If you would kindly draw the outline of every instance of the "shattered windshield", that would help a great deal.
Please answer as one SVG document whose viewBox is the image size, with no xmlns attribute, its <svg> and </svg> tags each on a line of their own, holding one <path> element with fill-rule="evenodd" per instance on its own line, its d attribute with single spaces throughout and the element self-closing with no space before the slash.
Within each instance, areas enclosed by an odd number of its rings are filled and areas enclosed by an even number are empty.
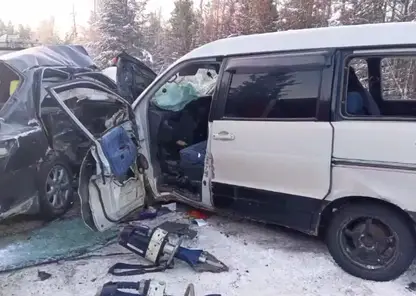
<svg viewBox="0 0 416 296">
<path fill-rule="evenodd" d="M 195 75 L 181 76 L 178 74 L 174 75 L 168 82 L 157 91 L 152 101 L 159 108 L 172 111 L 181 111 L 189 102 L 196 100 L 200 97 L 206 95 L 211 95 L 212 90 L 216 83 L 218 74 L 214 70 L 205 68 L 199 68 Z"/>
</svg>

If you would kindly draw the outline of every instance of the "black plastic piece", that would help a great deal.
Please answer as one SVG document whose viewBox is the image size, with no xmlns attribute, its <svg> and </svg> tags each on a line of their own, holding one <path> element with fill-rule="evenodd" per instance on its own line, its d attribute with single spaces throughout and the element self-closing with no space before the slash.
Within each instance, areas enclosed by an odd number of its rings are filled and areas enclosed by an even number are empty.
<svg viewBox="0 0 416 296">
<path fill-rule="evenodd" d="M 102 289 L 96 296 L 146 296 L 138 293 L 133 293 L 120 291 L 120 289 L 123 289 L 134 290 L 138 291 L 140 287 L 140 283 L 138 282 L 109 282 L 105 283 Z"/>
</svg>

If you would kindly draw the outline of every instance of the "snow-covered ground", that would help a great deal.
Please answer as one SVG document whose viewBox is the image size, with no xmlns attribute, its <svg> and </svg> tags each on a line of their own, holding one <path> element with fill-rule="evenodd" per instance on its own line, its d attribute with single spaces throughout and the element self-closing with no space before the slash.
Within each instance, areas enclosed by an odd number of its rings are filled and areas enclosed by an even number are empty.
<svg viewBox="0 0 416 296">
<path fill-rule="evenodd" d="M 230 267 L 230 272 L 217 274 L 204 273 L 200 274 L 196 273 L 187 265 L 177 261 L 174 269 L 159 273 L 153 273 L 141 276 L 115 277 L 107 275 L 108 268 L 116 262 L 145 263 L 118 245 L 108 246 L 99 253 L 106 254 L 122 252 L 127 254 L 110 257 L 99 257 L 82 260 L 65 262 L 37 267 L 0 275 L 0 296 L 29 296 L 33 295 L 56 296 L 84 296 L 95 295 L 98 288 L 108 281 L 137 281 L 148 278 L 167 282 L 167 292 L 174 296 L 183 295 L 188 283 L 194 283 L 197 296 L 202 296 L 209 293 L 219 293 L 225 296 L 240 295 L 255 296 L 300 295 L 358 295 L 362 296 L 371 295 L 414 295 L 415 292 L 407 291 L 406 286 L 415 279 L 416 270 L 414 266 L 403 276 L 393 282 L 379 283 L 362 280 L 351 276 L 341 270 L 332 260 L 323 243 L 316 239 L 295 232 L 280 228 L 273 228 L 260 224 L 230 220 L 225 218 L 213 217 L 208 220 L 208 225 L 197 228 L 198 236 L 193 240 L 185 243 L 190 247 L 202 248 L 210 252 Z M 173 213 L 149 222 L 149 226 L 154 226 L 166 220 L 183 222 L 183 214 Z M 38 269 L 50 273 L 52 277 L 44 281 L 39 280 L 37 274 Z"/>
</svg>

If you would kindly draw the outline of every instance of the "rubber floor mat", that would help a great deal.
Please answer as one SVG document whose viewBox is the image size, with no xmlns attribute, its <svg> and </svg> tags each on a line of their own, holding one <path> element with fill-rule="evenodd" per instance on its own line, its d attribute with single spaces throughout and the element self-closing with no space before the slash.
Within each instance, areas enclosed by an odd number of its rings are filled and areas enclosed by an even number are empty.
<svg viewBox="0 0 416 296">
<path fill-rule="evenodd" d="M 10 271 L 39 264 L 48 263 L 75 257 L 101 248 L 117 237 L 117 229 L 107 231 L 102 233 L 94 232 L 86 227 L 81 218 L 72 218 L 70 219 L 53 221 L 45 226 L 25 233 L 21 233 L 0 238 L 0 272 Z"/>
</svg>

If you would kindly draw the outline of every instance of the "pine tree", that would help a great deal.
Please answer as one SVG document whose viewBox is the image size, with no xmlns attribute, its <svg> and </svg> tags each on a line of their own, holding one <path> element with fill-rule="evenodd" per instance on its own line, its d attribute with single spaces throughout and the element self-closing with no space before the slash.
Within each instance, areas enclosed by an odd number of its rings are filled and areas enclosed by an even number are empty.
<svg viewBox="0 0 416 296">
<path fill-rule="evenodd" d="M 14 26 L 12 22 L 10 21 L 9 21 L 6 28 L 6 34 L 11 35 L 13 35 L 15 32 Z"/>
<path fill-rule="evenodd" d="M 165 34 L 164 27 L 162 26 L 162 22 L 161 11 L 150 13 L 147 17 L 147 23 L 145 27 L 143 32 L 144 38 L 144 43 L 143 45 L 146 50 L 150 52 L 152 56 L 152 60 L 147 62 L 148 65 L 157 72 L 163 68 L 167 62 L 166 60 L 167 46 L 164 44 L 166 39 Z"/>
<path fill-rule="evenodd" d="M 237 9 L 237 1 L 235 0 L 221 0 L 224 2 L 223 6 L 223 10 L 221 32 L 223 37 L 227 37 L 233 34 L 237 34 L 237 26 L 235 16 Z"/>
<path fill-rule="evenodd" d="M 99 43 L 100 37 L 98 34 L 96 25 L 98 20 L 98 16 L 96 12 L 91 12 L 86 26 L 81 26 L 79 32 L 77 39 L 75 42 L 83 45 L 86 49 L 91 57 L 95 58 L 98 54 L 96 50 L 97 44 Z"/>
<path fill-rule="evenodd" d="M 277 30 L 277 11 L 275 2 L 272 0 L 259 0 L 255 2 L 248 0 L 239 0 L 237 4 L 236 11 L 235 16 L 234 14 L 236 25 L 236 33 L 245 35 L 248 34 L 272 32 Z"/>
<path fill-rule="evenodd" d="M 6 25 L 1 19 L 0 22 L 0 36 L 4 35 L 5 33 L 6 35 Z"/>
<path fill-rule="evenodd" d="M 258 33 L 275 32 L 277 29 L 277 9 L 274 0 L 257 0 L 254 5 L 254 9 L 252 9 L 254 26 L 254 33 Z"/>
<path fill-rule="evenodd" d="M 175 59 L 187 53 L 194 47 L 195 43 L 195 38 L 194 38 L 196 30 L 195 22 L 196 18 L 193 8 L 193 0 L 176 0 L 174 4 L 176 6 L 172 12 L 171 17 L 169 21 L 169 33 L 170 39 L 169 41 L 172 54 L 171 58 Z"/>
<path fill-rule="evenodd" d="M 105 66 L 118 54 L 123 51 L 124 51 L 140 59 L 143 57 L 143 52 L 141 46 L 143 39 L 140 29 L 137 13 L 142 8 L 138 5 L 143 3 L 132 0 L 101 0 L 96 21 L 94 25 L 96 31 L 98 35 L 98 41 L 93 44 L 94 50 L 97 54 L 95 58 L 96 63 L 100 66 Z"/>
<path fill-rule="evenodd" d="M 288 0 L 285 4 L 279 11 L 279 15 L 278 28 L 281 30 L 296 29 L 313 28 L 327 26 L 329 21 L 328 12 L 331 4 L 331 0 Z"/>
<path fill-rule="evenodd" d="M 199 5 L 194 11 L 195 18 L 195 22 L 194 27 L 195 25 L 194 46 L 198 47 L 206 43 L 205 41 L 206 39 L 204 31 L 205 31 L 205 21 L 204 4 L 204 0 L 199 0 Z"/>
<path fill-rule="evenodd" d="M 28 26 L 24 26 L 21 24 L 19 24 L 17 28 L 17 34 L 18 34 L 20 39 L 27 42 L 32 40 L 32 35 L 33 33 L 30 27 Z"/>
<path fill-rule="evenodd" d="M 237 4 L 237 7 L 235 15 L 236 26 L 236 30 L 238 35 L 245 35 L 250 34 L 254 31 L 251 20 L 252 16 L 250 1 L 251 0 L 239 0 Z"/>
</svg>

